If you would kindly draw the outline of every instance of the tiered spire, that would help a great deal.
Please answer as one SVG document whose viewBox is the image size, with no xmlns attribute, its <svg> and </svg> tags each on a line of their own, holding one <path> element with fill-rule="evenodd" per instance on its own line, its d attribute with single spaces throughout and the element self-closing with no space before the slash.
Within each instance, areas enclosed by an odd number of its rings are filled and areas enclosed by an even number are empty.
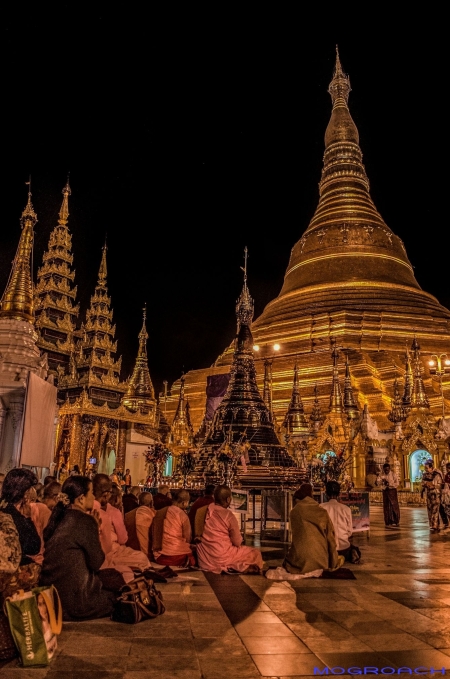
<svg viewBox="0 0 450 679">
<path fill-rule="evenodd" d="M 37 217 L 31 202 L 30 182 L 28 182 L 29 187 L 27 204 L 21 216 L 21 233 L 18 246 L 7 285 L 0 302 L 0 318 L 7 318 L 26 321 L 33 323 L 34 319 L 33 289 L 31 269 L 31 260 L 34 236 L 34 227 L 37 221 Z"/>
<path fill-rule="evenodd" d="M 106 255 L 107 249 L 106 242 L 102 249 L 102 255 L 97 284 L 94 294 L 91 298 L 91 304 L 86 314 L 86 322 L 81 325 L 81 338 L 78 342 L 76 352 L 80 386 L 103 385 L 111 387 L 117 387 L 120 381 L 121 357 L 115 360 L 114 355 L 117 350 L 117 343 L 114 339 L 116 328 L 112 323 L 113 312 L 110 308 L 111 300 L 108 295 L 107 284 L 107 272 Z"/>
<path fill-rule="evenodd" d="M 70 186 L 68 180 L 62 192 L 63 198 L 57 225 L 50 234 L 48 250 L 43 257 L 43 265 L 38 271 L 38 281 L 35 291 L 36 326 L 39 333 L 38 346 L 43 350 L 48 352 L 50 369 L 55 373 L 60 375 L 69 370 L 70 356 L 74 348 L 73 333 L 75 329 L 80 307 L 75 304 L 77 289 L 73 284 L 75 273 L 71 268 L 73 262 L 72 247 L 72 237 L 68 228 Z"/>
<path fill-rule="evenodd" d="M 254 307 L 247 285 L 247 248 L 245 248 L 244 282 L 242 291 L 236 305 L 237 326 L 238 330 L 236 339 L 232 366 L 230 372 L 230 379 L 226 394 L 217 409 L 210 429 L 201 447 L 210 451 L 215 447 L 220 447 L 226 440 L 230 443 L 241 442 L 245 439 L 251 443 L 250 460 L 251 464 L 260 464 L 264 458 L 266 465 L 293 466 L 294 462 L 288 456 L 285 448 L 279 443 L 268 407 L 261 396 L 257 385 L 255 365 L 253 355 L 253 339 L 251 329 Z"/>
<path fill-rule="evenodd" d="M 348 419 L 351 420 L 357 419 L 360 415 L 358 406 L 355 398 L 351 381 L 350 367 L 349 364 L 348 353 L 346 356 L 345 377 L 344 384 L 344 409 Z"/>
<path fill-rule="evenodd" d="M 317 430 L 323 422 L 324 418 L 322 414 L 321 408 L 318 396 L 318 387 L 315 383 L 314 392 L 314 400 L 312 410 L 309 418 L 313 429 Z"/>
<path fill-rule="evenodd" d="M 294 369 L 294 374 L 291 400 L 283 422 L 283 428 L 289 437 L 303 437 L 309 435 L 309 427 L 305 415 L 303 403 L 301 398 L 299 384 L 298 366 L 296 362 Z"/>
<path fill-rule="evenodd" d="M 333 369 L 332 386 L 330 398 L 330 413 L 342 413 L 344 404 L 343 401 L 341 388 L 339 378 L 338 362 L 339 352 L 336 345 L 336 341 L 333 339 L 333 348 L 332 352 L 333 364 Z"/>
<path fill-rule="evenodd" d="M 185 397 L 185 376 L 182 375 L 181 380 L 180 393 L 177 407 L 171 427 L 170 441 L 176 452 L 181 452 L 182 450 L 186 450 L 194 444 L 194 432 L 189 413 L 188 401 Z"/>
<path fill-rule="evenodd" d="M 402 399 L 402 405 L 406 414 L 408 413 L 411 407 L 412 402 L 412 398 L 414 379 L 410 357 L 408 348 L 406 348 L 405 359 L 405 368 L 404 389 Z"/>
<path fill-rule="evenodd" d="M 143 323 L 142 328 L 139 334 L 139 347 L 135 365 L 132 375 L 128 382 L 127 390 L 123 399 L 123 405 L 132 412 L 142 411 L 140 413 L 146 413 L 155 408 L 156 403 L 154 389 L 151 379 L 148 365 L 147 348 L 148 333 L 146 327 L 146 307 L 143 308 Z M 105 278 L 106 280 L 106 258 L 104 262 Z"/>
<path fill-rule="evenodd" d="M 264 362 L 264 380 L 263 395 L 263 399 L 269 411 L 270 417 L 273 422 L 273 409 L 272 386 L 272 360 L 266 358 Z"/>
<path fill-rule="evenodd" d="M 405 420 L 405 409 L 403 405 L 403 401 L 400 390 L 397 378 L 394 383 L 394 397 L 393 397 L 391 409 L 387 417 L 392 422 L 396 425 L 401 422 Z"/>
<path fill-rule="evenodd" d="M 420 346 L 415 336 L 412 345 L 414 370 L 413 371 L 414 377 L 411 401 L 411 408 L 416 409 L 429 409 L 429 401 L 425 391 L 425 389 L 422 377 L 422 370 L 423 370 L 420 358 Z"/>
</svg>

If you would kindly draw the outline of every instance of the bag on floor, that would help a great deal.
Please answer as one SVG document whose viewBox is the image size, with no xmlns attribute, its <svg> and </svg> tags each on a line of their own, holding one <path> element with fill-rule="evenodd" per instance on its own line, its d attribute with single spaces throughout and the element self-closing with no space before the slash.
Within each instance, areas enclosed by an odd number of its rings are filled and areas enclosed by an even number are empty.
<svg viewBox="0 0 450 679">
<path fill-rule="evenodd" d="M 120 594 L 115 605 L 111 618 L 113 621 L 131 624 L 135 624 L 143 620 L 150 618 L 154 618 L 164 613 L 165 607 L 162 601 L 163 597 L 161 592 L 157 590 L 152 579 L 147 578 L 143 575 L 132 580 L 120 590 Z"/>
<path fill-rule="evenodd" d="M 37 587 L 28 592 L 20 591 L 5 600 L 5 612 L 8 618 L 12 635 L 20 657 L 21 663 L 24 667 L 48 665 L 57 648 L 57 635 L 61 634 L 62 624 L 62 610 L 58 592 L 54 586 L 48 587 Z"/>
</svg>

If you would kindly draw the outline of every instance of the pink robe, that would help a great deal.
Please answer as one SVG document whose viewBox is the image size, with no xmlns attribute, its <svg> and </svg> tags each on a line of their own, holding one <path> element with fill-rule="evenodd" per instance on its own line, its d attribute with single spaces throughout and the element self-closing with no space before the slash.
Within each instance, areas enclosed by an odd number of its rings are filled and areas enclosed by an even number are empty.
<svg viewBox="0 0 450 679">
<path fill-rule="evenodd" d="M 153 508 L 146 506 L 140 506 L 136 511 L 135 517 L 136 531 L 141 551 L 148 556 L 149 553 L 149 533 L 152 522 L 156 512 Z"/>
<path fill-rule="evenodd" d="M 207 510 L 204 529 L 201 541 L 197 548 L 197 555 L 200 568 L 217 573 L 231 569 L 242 573 L 251 565 L 256 565 L 262 570 L 263 562 L 261 553 L 258 549 L 242 545 L 242 537 L 237 520 L 232 511 L 215 504 L 210 504 Z"/>
<path fill-rule="evenodd" d="M 100 569 L 113 568 L 123 574 L 125 582 L 129 582 L 134 579 L 135 575 L 133 569 L 137 569 L 144 570 L 151 565 L 146 555 L 140 551 L 125 546 L 120 541 L 124 539 L 127 540 L 127 533 L 122 518 L 119 517 L 120 511 L 108 505 L 106 511 L 102 510 L 99 503 L 95 500 L 94 509 L 99 509 L 102 522 L 100 532 L 100 539 L 103 551 L 105 552 L 105 560 Z"/>
<path fill-rule="evenodd" d="M 191 528 L 188 516 L 183 510 L 176 506 L 169 506 L 164 520 L 163 531 L 162 548 L 160 552 L 154 552 L 156 560 L 161 555 L 169 556 L 190 555 L 192 552 L 190 545 L 191 539 Z"/>
</svg>

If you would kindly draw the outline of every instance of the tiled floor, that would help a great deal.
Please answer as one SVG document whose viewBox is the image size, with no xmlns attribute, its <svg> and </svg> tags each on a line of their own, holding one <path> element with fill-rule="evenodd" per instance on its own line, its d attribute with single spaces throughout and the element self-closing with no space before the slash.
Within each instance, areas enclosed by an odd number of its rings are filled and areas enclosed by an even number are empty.
<svg viewBox="0 0 450 679">
<path fill-rule="evenodd" d="M 67 679 L 89 673 L 93 679 L 143 679 L 151 676 L 160 679 L 256 679 L 260 677 L 306 677 L 325 672 L 346 677 L 356 673 L 349 668 L 361 668 L 362 673 L 395 674 L 403 667 L 403 677 L 418 668 L 422 677 L 433 676 L 428 670 L 435 669 L 434 677 L 450 674 L 450 531 L 430 536 L 424 509 L 402 509 L 402 528 L 385 530 L 380 508 L 371 508 L 371 539 L 361 534 L 356 540 L 362 550 L 363 563 L 352 567 L 357 580 L 310 579 L 294 583 L 274 582 L 259 576 L 216 575 L 195 571 L 187 579 L 162 585 L 167 611 L 158 618 L 133 626 L 117 624 L 106 619 L 82 623 L 66 623 L 60 638 L 58 655 L 48 668 L 22 670 L 13 662 L 0 667 L 1 679 L 21 677 Z M 276 544 L 263 544 L 263 553 L 269 565 L 280 565 L 285 547 Z"/>
</svg>

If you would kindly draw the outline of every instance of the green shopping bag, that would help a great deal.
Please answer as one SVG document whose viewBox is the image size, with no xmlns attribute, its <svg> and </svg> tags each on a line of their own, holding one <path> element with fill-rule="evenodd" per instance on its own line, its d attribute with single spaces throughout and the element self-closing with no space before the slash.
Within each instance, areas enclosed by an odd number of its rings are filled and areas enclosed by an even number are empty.
<svg viewBox="0 0 450 679">
<path fill-rule="evenodd" d="M 57 648 L 57 636 L 62 630 L 62 611 L 59 596 L 55 587 L 49 587 L 38 587 L 29 592 L 21 591 L 5 600 L 5 610 L 10 624 L 11 632 L 18 650 L 23 666 L 43 666 L 48 665 Z"/>
</svg>

